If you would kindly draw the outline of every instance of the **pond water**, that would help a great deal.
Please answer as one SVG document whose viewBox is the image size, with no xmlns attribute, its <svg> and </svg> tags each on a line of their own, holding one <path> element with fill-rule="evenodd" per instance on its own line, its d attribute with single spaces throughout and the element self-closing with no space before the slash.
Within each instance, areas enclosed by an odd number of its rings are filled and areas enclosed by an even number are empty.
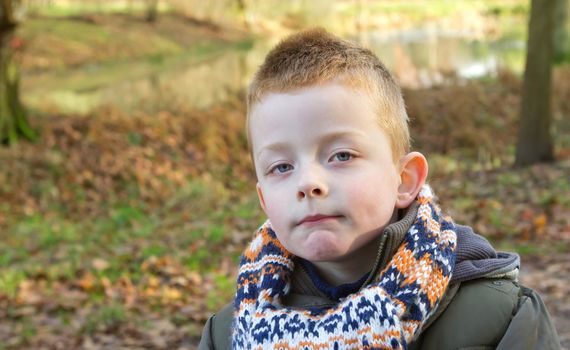
<svg viewBox="0 0 570 350">
<path fill-rule="evenodd" d="M 65 114 L 84 114 L 110 104 L 129 113 L 151 113 L 162 110 L 177 110 L 181 108 L 207 108 L 233 97 L 244 89 L 266 53 L 279 39 L 268 41 L 259 41 L 247 48 L 227 48 L 199 61 L 178 57 L 86 67 L 57 73 L 49 72 L 22 76 L 23 99 L 28 108 Z M 511 35 L 490 41 L 475 40 L 469 32 L 447 31 L 441 28 L 430 26 L 413 29 L 363 33 L 348 37 L 371 48 L 394 74 L 403 87 L 418 88 L 445 83 L 446 77 L 453 76 L 462 79 L 468 79 L 492 76 L 500 69 L 507 69 L 520 74 L 524 67 L 525 44 L 522 35 L 516 36 Z"/>
</svg>

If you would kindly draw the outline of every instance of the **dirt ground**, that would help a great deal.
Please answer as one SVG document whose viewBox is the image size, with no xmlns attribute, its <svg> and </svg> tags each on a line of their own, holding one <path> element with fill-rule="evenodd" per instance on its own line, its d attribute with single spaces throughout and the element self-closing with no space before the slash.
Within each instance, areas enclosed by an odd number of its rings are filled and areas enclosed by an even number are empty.
<svg viewBox="0 0 570 350">
<path fill-rule="evenodd" d="M 553 319 L 559 335 L 561 343 L 563 349 L 570 349 L 570 285 L 569 281 L 570 275 L 570 254 L 564 253 L 559 254 L 540 256 L 526 256 L 522 257 L 520 281 L 521 283 L 534 289 L 539 292 L 545 303 Z"/>
</svg>

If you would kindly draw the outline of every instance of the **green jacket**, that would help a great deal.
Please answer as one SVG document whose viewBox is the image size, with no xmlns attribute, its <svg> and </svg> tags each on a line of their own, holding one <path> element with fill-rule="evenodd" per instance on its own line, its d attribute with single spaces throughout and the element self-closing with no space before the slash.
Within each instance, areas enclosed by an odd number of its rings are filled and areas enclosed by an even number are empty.
<svg viewBox="0 0 570 350">
<path fill-rule="evenodd" d="M 429 318 L 419 337 L 410 344 L 410 349 L 434 349 L 449 350 L 466 349 L 473 350 L 496 349 L 561 349 L 556 331 L 544 303 L 536 292 L 517 283 L 516 279 L 518 268 L 507 272 L 503 269 L 471 280 L 451 283 L 435 314 Z M 299 308 L 321 307 L 337 303 L 327 298 L 320 290 L 315 287 L 306 271 L 302 267 L 294 270 L 291 281 L 291 291 L 283 301 L 284 306 Z M 400 221 L 389 226 L 380 239 L 377 259 L 372 266 L 369 280 L 362 285 L 365 286 L 387 265 L 401 243 L 404 235 L 414 218 L 417 208 L 411 208 Z M 233 304 L 229 304 L 216 314 L 210 317 L 204 328 L 199 349 L 231 349 L 231 328 L 233 317 Z"/>
</svg>

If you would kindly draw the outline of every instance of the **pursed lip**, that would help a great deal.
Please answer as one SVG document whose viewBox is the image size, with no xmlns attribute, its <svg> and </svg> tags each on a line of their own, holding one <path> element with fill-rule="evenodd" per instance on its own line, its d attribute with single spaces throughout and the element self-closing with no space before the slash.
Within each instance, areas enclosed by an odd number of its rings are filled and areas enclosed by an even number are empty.
<svg viewBox="0 0 570 350">
<path fill-rule="evenodd" d="M 307 216 L 301 220 L 298 224 L 299 225 L 306 224 L 319 223 L 327 220 L 339 218 L 341 216 L 335 215 L 329 215 L 317 214 L 315 215 L 311 215 Z"/>
</svg>

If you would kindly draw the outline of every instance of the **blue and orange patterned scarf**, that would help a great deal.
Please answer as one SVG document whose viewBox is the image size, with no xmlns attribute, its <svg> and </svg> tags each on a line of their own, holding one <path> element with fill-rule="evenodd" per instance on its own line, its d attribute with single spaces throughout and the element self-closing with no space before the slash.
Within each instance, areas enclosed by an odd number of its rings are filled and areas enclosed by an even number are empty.
<svg viewBox="0 0 570 350">
<path fill-rule="evenodd" d="M 421 330 L 424 323 L 437 307 L 448 286 L 455 263 L 455 252 L 457 240 L 455 225 L 449 217 L 444 217 L 436 204 L 431 189 L 425 185 L 417 199 L 419 206 L 416 219 L 406 234 L 402 244 L 388 265 L 370 285 L 340 301 L 335 306 L 319 309 L 303 310 L 288 308 L 281 305 L 281 300 L 289 292 L 291 275 L 294 267 L 293 256 L 279 242 L 268 221 L 258 231 L 242 256 L 238 272 L 236 297 L 234 303 L 234 317 L 232 347 L 238 349 L 405 349 Z"/>
</svg>

